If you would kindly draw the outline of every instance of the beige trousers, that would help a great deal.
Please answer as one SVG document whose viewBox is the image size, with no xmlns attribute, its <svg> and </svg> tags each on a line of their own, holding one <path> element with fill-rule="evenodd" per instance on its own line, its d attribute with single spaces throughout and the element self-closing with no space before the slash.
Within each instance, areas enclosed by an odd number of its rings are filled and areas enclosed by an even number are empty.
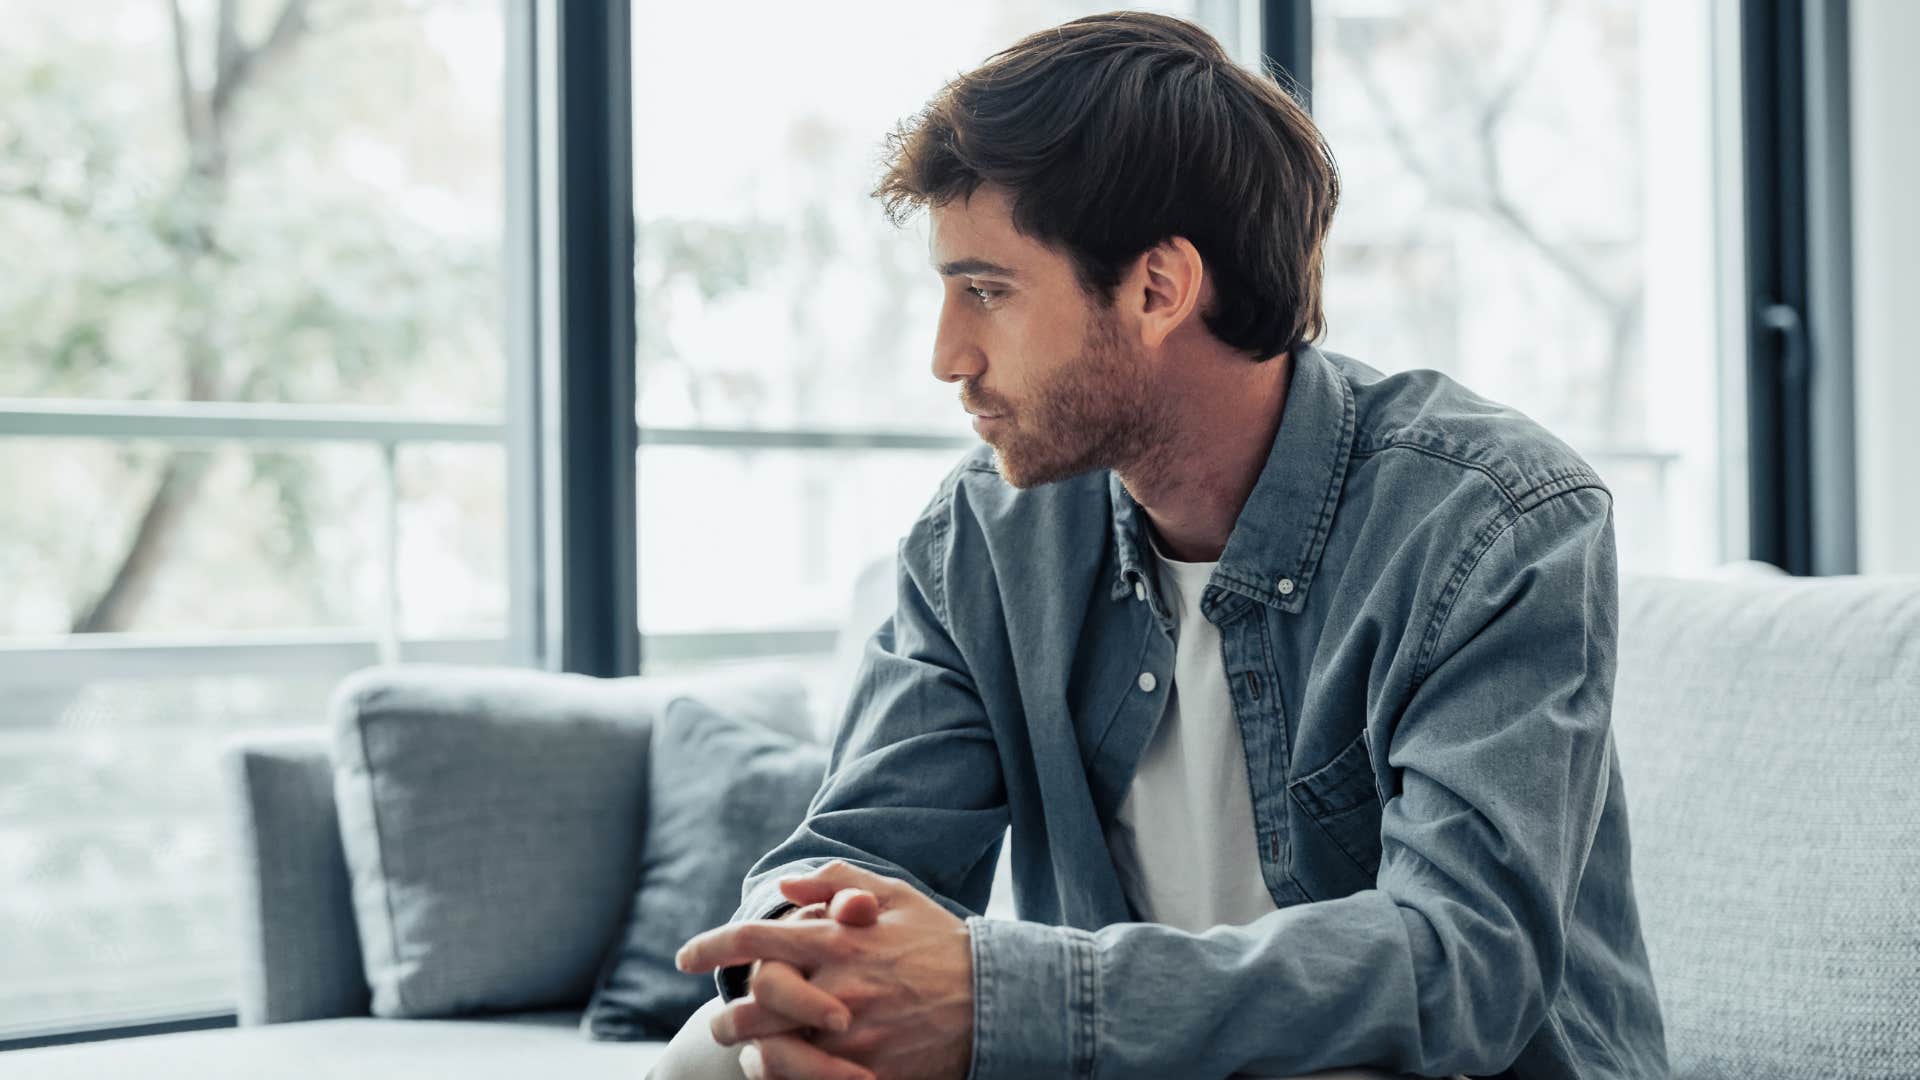
<svg viewBox="0 0 1920 1080">
<path fill-rule="evenodd" d="M 649 1080 L 743 1080 L 744 1075 L 737 1061 L 738 1049 L 720 1046 L 712 1037 L 710 1031 L 711 1016 L 721 1007 L 721 1000 L 716 997 L 696 1013 L 672 1040 L 667 1051 L 649 1075 Z M 1304 1077 L 1282 1078 L 1262 1078 L 1248 1077 L 1244 1080 L 1398 1080 L 1402 1075 L 1369 1068 L 1351 1068 L 1317 1072 Z"/>
</svg>

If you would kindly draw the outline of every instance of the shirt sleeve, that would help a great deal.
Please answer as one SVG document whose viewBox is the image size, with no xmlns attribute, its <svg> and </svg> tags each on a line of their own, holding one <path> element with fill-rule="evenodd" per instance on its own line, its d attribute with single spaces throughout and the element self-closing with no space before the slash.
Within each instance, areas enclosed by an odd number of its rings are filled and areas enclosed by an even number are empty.
<svg viewBox="0 0 1920 1080">
<path fill-rule="evenodd" d="M 831 753 L 827 774 L 801 825 L 789 838 L 757 862 L 745 880 L 734 920 L 769 917 L 783 902 L 776 881 L 838 859 L 911 884 L 961 918 L 985 908 L 1008 817 L 1001 764 L 979 693 L 946 627 L 947 502 L 942 499 L 929 509 L 900 543 L 895 610 L 868 641 Z"/>
<path fill-rule="evenodd" d="M 1617 619 L 1617 572 L 1609 494 L 1590 485 L 1555 494 L 1519 513 L 1477 552 L 1467 552 L 1427 620 L 1411 688 L 1393 714 L 1374 717 L 1395 783 L 1381 813 L 1382 862 L 1373 887 L 1339 899 L 1288 906 L 1246 925 L 1192 933 L 1153 924 L 1118 924 L 1096 931 L 974 918 L 975 1035 L 972 1080 L 1038 1075 L 1088 1077 L 1309 1073 L 1327 1068 L 1368 1065 L 1426 1075 L 1493 1074 L 1508 1068 L 1543 1022 L 1559 987 L 1569 923 L 1606 794 Z"/>
</svg>

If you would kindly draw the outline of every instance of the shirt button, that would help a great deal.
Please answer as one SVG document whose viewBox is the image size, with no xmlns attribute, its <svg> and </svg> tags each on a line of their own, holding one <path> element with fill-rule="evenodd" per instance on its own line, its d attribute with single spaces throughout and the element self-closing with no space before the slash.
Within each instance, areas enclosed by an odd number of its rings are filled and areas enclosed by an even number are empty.
<svg viewBox="0 0 1920 1080">
<path fill-rule="evenodd" d="M 1282 596 L 1287 596 L 1292 594 L 1295 590 L 1295 582 L 1290 578 L 1283 577 L 1278 580 L 1276 584 L 1276 591 Z"/>
<path fill-rule="evenodd" d="M 1157 685 L 1157 680 L 1152 672 L 1143 672 L 1138 677 L 1137 684 L 1140 690 L 1144 692 L 1150 693 L 1154 691 Z"/>
<path fill-rule="evenodd" d="M 1137 600 L 1142 601 L 1146 600 L 1146 591 L 1142 582 L 1136 581 L 1134 584 L 1134 592 Z"/>
</svg>

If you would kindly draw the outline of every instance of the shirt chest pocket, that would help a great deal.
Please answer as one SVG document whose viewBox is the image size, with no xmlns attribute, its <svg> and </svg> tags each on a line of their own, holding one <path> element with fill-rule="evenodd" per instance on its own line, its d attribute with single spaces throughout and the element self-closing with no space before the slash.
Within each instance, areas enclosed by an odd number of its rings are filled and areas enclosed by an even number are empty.
<svg viewBox="0 0 1920 1080">
<path fill-rule="evenodd" d="M 1343 895 L 1372 886 L 1381 861 L 1380 829 L 1382 808 L 1374 784 L 1371 758 L 1364 729 L 1324 765 L 1288 784 L 1289 796 L 1305 820 L 1294 830 L 1297 837 L 1293 873 L 1310 891 L 1323 897 Z"/>
</svg>

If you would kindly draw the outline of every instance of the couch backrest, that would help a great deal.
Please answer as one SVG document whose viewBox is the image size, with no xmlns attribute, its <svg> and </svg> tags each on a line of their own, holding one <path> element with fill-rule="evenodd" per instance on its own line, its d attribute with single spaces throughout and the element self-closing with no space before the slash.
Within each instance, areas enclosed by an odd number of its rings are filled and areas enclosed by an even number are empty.
<svg viewBox="0 0 1920 1080">
<path fill-rule="evenodd" d="M 1782 578 L 1734 580 L 1629 579 L 1623 586 L 1614 730 L 1629 805 L 1635 886 L 1676 1077 L 1920 1076 L 1920 782 L 1920 579 Z"/>
</svg>

